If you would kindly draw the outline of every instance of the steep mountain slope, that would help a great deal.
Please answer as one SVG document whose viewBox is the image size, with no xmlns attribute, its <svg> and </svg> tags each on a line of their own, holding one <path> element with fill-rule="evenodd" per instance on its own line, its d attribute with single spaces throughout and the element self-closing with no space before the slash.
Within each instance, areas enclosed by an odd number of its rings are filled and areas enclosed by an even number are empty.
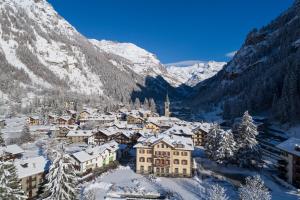
<svg viewBox="0 0 300 200">
<path fill-rule="evenodd" d="M 163 98 L 167 90 L 176 92 L 170 84 L 159 76 L 152 77 L 150 82 L 147 74 L 138 74 L 138 66 L 131 61 L 117 54 L 101 50 L 79 33 L 68 22 L 61 18 L 48 2 L 44 0 L 1 0 L 0 7 L 0 96 L 9 101 L 20 102 L 32 97 L 39 96 L 58 98 L 56 96 L 84 100 L 113 100 L 127 102 L 133 98 L 133 94 L 137 97 L 144 98 L 143 94 L 148 94 L 154 97 Z M 153 59 L 153 65 L 159 65 L 159 61 Z M 151 87 L 146 87 L 151 82 Z"/>
<path fill-rule="evenodd" d="M 243 45 L 231 61 L 215 76 L 199 84 L 195 87 L 197 94 L 190 102 L 193 106 L 202 107 L 211 107 L 218 104 L 224 107 L 224 117 L 228 118 L 241 115 L 245 110 L 249 110 L 253 113 L 258 113 L 265 112 L 271 114 L 272 117 L 279 119 L 283 122 L 290 122 L 300 119 L 299 111 L 300 109 L 300 48 L 299 42 L 300 36 L 300 1 L 298 0 L 289 9 L 268 25 L 258 30 L 255 29 L 249 33 Z"/>
<path fill-rule="evenodd" d="M 165 65 L 167 70 L 172 76 L 177 78 L 182 84 L 185 84 L 190 86 L 194 86 L 200 82 L 211 77 L 221 70 L 222 68 L 226 63 L 224 62 L 220 62 L 210 61 L 206 62 L 200 61 L 182 61 L 184 62 L 173 63 L 167 64 Z"/>
<path fill-rule="evenodd" d="M 150 76 L 152 77 L 161 76 L 171 84 L 177 87 L 181 82 L 177 78 L 168 73 L 168 72 L 156 57 L 155 55 L 131 43 L 123 43 L 104 40 L 99 41 L 94 39 L 89 40 L 101 51 L 111 54 L 117 55 L 129 61 L 130 65 L 128 67 L 138 74 L 144 76 Z M 111 63 L 114 63 L 113 59 Z"/>
</svg>

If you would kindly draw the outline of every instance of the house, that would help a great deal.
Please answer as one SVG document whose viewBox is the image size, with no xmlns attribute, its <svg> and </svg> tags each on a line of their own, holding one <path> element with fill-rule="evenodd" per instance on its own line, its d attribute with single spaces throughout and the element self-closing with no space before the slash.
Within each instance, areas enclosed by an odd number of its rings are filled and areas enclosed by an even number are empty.
<svg viewBox="0 0 300 200">
<path fill-rule="evenodd" d="M 58 115 L 52 114 L 48 114 L 48 123 L 51 124 L 55 124 L 58 122 L 56 121 L 58 117 L 56 116 Z"/>
<path fill-rule="evenodd" d="M 159 133 L 160 131 L 160 125 L 158 123 L 152 122 L 146 122 L 143 129 L 146 131 L 147 130 L 148 130 L 153 133 Z"/>
<path fill-rule="evenodd" d="M 198 125 L 192 129 L 193 134 L 192 139 L 195 147 L 196 146 L 204 146 L 204 141 L 205 137 L 208 133 L 211 126 L 211 124 L 207 123 L 202 123 Z"/>
<path fill-rule="evenodd" d="M 278 162 L 278 169 L 279 177 L 284 180 L 298 188 L 300 188 L 300 139 L 291 137 L 287 140 L 283 142 L 276 146 L 277 148 L 281 150 L 281 158 Z"/>
<path fill-rule="evenodd" d="M 60 116 L 62 117 L 58 117 L 57 122 L 59 125 L 74 125 L 75 123 L 75 119 L 70 116 Z"/>
<path fill-rule="evenodd" d="M 136 150 L 136 172 L 142 174 L 153 174 L 157 176 L 185 177 L 192 177 L 192 159 L 191 155 L 194 148 L 193 143 L 191 138 L 184 137 L 176 135 L 161 134 L 153 136 L 146 138 L 140 138 L 135 146 Z"/>
<path fill-rule="evenodd" d="M 14 160 L 22 157 L 22 156 L 24 152 L 24 150 L 19 146 L 15 144 L 11 144 L 13 145 L 3 146 L 5 147 L 0 147 L 0 159 L 1 161 Z"/>
<path fill-rule="evenodd" d="M 39 116 L 31 116 L 27 118 L 27 123 L 32 126 L 35 125 L 40 125 L 40 120 Z"/>
<path fill-rule="evenodd" d="M 175 124 L 172 127 L 163 132 L 165 134 L 172 135 L 176 135 L 185 137 L 192 138 L 193 134 L 192 129 L 188 126 L 183 126 Z"/>
<path fill-rule="evenodd" d="M 135 131 L 129 130 L 122 130 L 122 131 L 114 136 L 114 140 L 119 144 L 132 144 L 133 142 L 132 137 L 136 136 L 135 135 Z"/>
<path fill-rule="evenodd" d="M 118 128 L 114 127 L 110 127 L 106 128 L 99 128 L 94 130 L 95 142 L 97 144 L 103 144 L 114 139 L 116 135 L 121 133 L 121 132 Z"/>
<path fill-rule="evenodd" d="M 29 158 L 28 159 L 20 160 L 15 161 L 14 164 L 16 168 L 18 177 L 20 180 L 21 185 L 22 189 L 25 193 L 29 199 L 31 199 L 38 196 L 41 188 L 42 183 L 45 181 L 45 174 L 48 170 L 48 161 L 42 156 L 39 157 Z"/>
<path fill-rule="evenodd" d="M 144 123 L 144 119 L 141 114 L 138 110 L 132 110 L 128 113 L 127 114 L 126 120 L 128 124 L 142 124 Z"/>
<path fill-rule="evenodd" d="M 69 142 L 74 143 L 81 143 L 94 144 L 94 135 L 92 130 L 70 130 L 67 134 L 66 136 Z"/>
<path fill-rule="evenodd" d="M 65 138 L 69 132 L 69 131 L 73 130 L 77 130 L 79 129 L 78 125 L 60 125 L 56 128 L 58 129 L 56 132 L 55 136 L 59 138 Z"/>
<path fill-rule="evenodd" d="M 71 155 L 74 159 L 74 166 L 76 170 L 79 174 L 84 175 L 102 167 L 106 166 L 115 161 L 117 157 L 118 145 L 115 141 L 111 141 L 102 145 L 88 148 L 84 151 L 77 152 Z"/>
</svg>

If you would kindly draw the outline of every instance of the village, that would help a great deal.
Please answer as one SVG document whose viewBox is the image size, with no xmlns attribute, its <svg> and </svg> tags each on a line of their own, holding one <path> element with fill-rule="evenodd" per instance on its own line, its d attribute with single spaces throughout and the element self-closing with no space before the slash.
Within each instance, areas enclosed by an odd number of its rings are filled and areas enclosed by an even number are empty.
<svg viewBox="0 0 300 200">
<path fill-rule="evenodd" d="M 238 187 L 243 184 L 246 176 L 252 176 L 258 172 L 261 174 L 266 185 L 278 198 L 294 199 L 297 195 L 297 190 L 300 186 L 300 140 L 293 138 L 287 138 L 279 132 L 270 128 L 266 118 L 249 116 L 258 133 L 257 140 L 262 150 L 259 170 L 256 165 L 254 169 L 240 168 L 241 164 L 232 160 L 234 148 L 229 147 L 237 142 L 232 141 L 227 150 L 225 148 L 221 159 L 219 154 L 220 148 L 215 149 L 211 147 L 216 141 L 210 135 L 224 129 L 223 136 L 229 140 L 232 134 L 230 128 L 230 122 L 223 121 L 211 123 L 200 121 L 188 122 L 172 116 L 171 107 L 168 95 L 166 95 L 162 116 L 146 107 L 140 106 L 140 108 L 130 109 L 123 107 L 113 112 L 104 112 L 95 108 L 85 107 L 77 111 L 70 102 L 61 116 L 50 112 L 44 121 L 37 115 L 17 117 L 4 117 L 0 121 L 2 144 L 0 152 L 0 161 L 5 162 L 11 162 L 15 166 L 16 172 L 26 199 L 43 199 L 45 185 L 49 183 L 50 172 L 57 163 L 54 154 L 61 155 L 61 160 L 67 156 L 73 175 L 76 176 L 82 192 L 77 192 L 89 198 L 79 197 L 81 199 L 207 199 L 207 190 L 199 187 L 204 184 L 208 187 L 214 184 L 222 185 L 227 191 L 232 199 L 236 199 Z M 193 189 L 182 189 L 184 184 L 189 184 Z M 244 119 L 236 119 L 240 121 Z"/>
</svg>

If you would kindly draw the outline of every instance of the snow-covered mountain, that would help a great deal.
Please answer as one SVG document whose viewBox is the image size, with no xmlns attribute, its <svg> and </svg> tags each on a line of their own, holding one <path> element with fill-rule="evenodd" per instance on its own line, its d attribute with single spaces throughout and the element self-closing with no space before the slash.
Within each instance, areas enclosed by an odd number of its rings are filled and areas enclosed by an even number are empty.
<svg viewBox="0 0 300 200">
<path fill-rule="evenodd" d="M 138 74 L 145 76 L 149 76 L 153 77 L 160 76 L 162 77 L 171 84 L 175 86 L 181 83 L 177 78 L 168 72 L 154 54 L 147 51 L 141 48 L 134 44 L 130 43 L 124 43 L 105 40 L 100 40 L 90 39 L 91 42 L 101 51 L 112 54 L 117 55 L 129 61 L 130 65 L 127 66 Z M 115 64 L 113 60 L 110 61 Z"/>
<path fill-rule="evenodd" d="M 177 81 L 170 76 L 153 54 L 150 53 L 132 44 L 90 40 L 81 35 L 76 29 L 60 16 L 46 0 L 1 0 L 0 8 L 0 90 L 1 100 L 5 99 L 9 101 L 19 102 L 30 97 L 41 96 L 54 93 L 60 96 L 66 96 L 83 100 L 87 98 L 100 99 L 111 99 L 119 101 L 127 102 L 134 97 L 145 95 L 161 97 L 165 96 L 167 88 L 172 91 L 169 82 L 176 86 Z"/>
<path fill-rule="evenodd" d="M 193 86 L 197 84 L 202 81 L 211 77 L 221 70 L 226 63 L 224 62 L 220 62 L 210 61 L 206 62 L 202 61 L 196 61 L 185 61 L 174 63 L 167 64 L 165 65 L 167 70 L 172 76 L 177 78 L 180 82 L 190 86 Z"/>
<path fill-rule="evenodd" d="M 270 116 L 282 122 L 294 122 L 300 120 L 300 72 L 299 67 L 300 59 L 300 47 L 299 43 L 300 37 L 300 0 L 295 0 L 292 6 L 275 19 L 268 24 L 260 29 L 252 29 L 246 38 L 244 43 L 231 60 L 221 71 L 211 78 L 200 83 L 194 88 L 197 95 L 189 100 L 193 107 L 198 108 L 205 106 L 213 107 L 217 105 L 224 109 L 224 117 L 229 118 L 241 116 L 244 111 L 249 110 L 249 112 L 256 114 L 270 114 Z"/>
</svg>

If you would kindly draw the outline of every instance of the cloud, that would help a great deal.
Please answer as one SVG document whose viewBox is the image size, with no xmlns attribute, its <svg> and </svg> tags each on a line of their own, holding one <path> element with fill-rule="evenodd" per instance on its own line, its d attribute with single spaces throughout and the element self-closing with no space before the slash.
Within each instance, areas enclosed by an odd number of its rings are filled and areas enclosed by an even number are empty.
<svg viewBox="0 0 300 200">
<path fill-rule="evenodd" d="M 237 52 L 238 51 L 234 51 L 227 53 L 225 56 L 229 58 L 233 58 L 234 56 Z"/>
<path fill-rule="evenodd" d="M 197 63 L 206 63 L 206 61 L 196 60 L 185 60 L 187 61 L 182 61 L 178 62 L 165 64 L 165 66 L 171 66 L 184 67 L 193 65 Z"/>
</svg>

